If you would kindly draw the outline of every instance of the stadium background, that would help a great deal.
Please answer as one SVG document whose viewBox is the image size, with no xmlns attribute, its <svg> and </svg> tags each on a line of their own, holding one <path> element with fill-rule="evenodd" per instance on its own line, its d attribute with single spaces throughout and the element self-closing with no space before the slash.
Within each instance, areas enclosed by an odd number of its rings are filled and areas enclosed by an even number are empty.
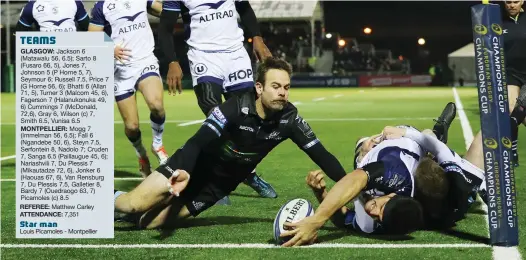
<svg viewBox="0 0 526 260">
<path fill-rule="evenodd" d="M 260 23 L 263 36 L 268 47 L 275 56 L 283 57 L 293 65 L 294 69 L 293 83 L 294 87 L 344 87 L 387 86 L 421 86 L 474 85 L 474 50 L 470 43 L 469 15 L 463 15 L 462 23 L 450 26 L 438 20 L 443 14 L 428 14 L 429 7 L 417 2 L 375 2 L 263 1 L 253 1 L 252 5 Z M 15 36 L 6 37 L 8 33 L 12 34 L 21 10 L 24 5 L 23 1 L 10 1 L 9 8 L 3 0 L 1 17 L 2 49 L 2 92 L 13 92 L 14 65 L 7 69 L 9 48 L 11 52 L 11 64 L 15 59 Z M 185 88 L 191 88 L 190 76 L 184 41 L 184 27 L 181 20 L 174 29 L 174 41 L 178 42 L 177 54 L 181 57 L 181 63 L 185 78 Z M 166 64 L 157 46 L 155 52 L 161 63 L 161 73 L 164 78 L 167 71 Z M 467 10 L 473 2 L 463 2 L 459 1 L 451 11 Z M 149 14 L 149 18 L 156 40 L 159 19 Z M 89 13 L 95 0 L 84 1 L 86 9 Z M 247 50 L 251 50 L 251 39 L 244 39 Z M 444 12 L 443 8 L 433 8 L 435 13 Z M 434 78 L 430 74 L 430 70 L 434 70 Z M 342 19 L 347 16 L 349 12 L 349 19 Z"/>
<path fill-rule="evenodd" d="M 411 124 L 421 129 L 428 128 L 447 102 L 456 101 L 460 113 L 450 131 L 450 147 L 462 155 L 480 126 L 475 77 L 469 8 L 474 2 L 379 2 L 251 1 L 260 22 L 265 41 L 274 55 L 283 57 L 294 65 L 292 99 L 327 147 L 341 161 L 348 171 L 352 165 L 352 144 L 358 137 L 378 132 L 384 125 Z M 408 237 L 390 239 L 380 236 L 368 237 L 336 230 L 330 223 L 320 231 L 319 242 L 330 248 L 279 250 L 264 249 L 272 244 L 271 225 L 276 212 L 285 202 L 296 197 L 302 197 L 314 202 L 315 198 L 304 185 L 305 173 L 317 167 L 291 143 L 284 144 L 271 153 L 258 168 L 258 172 L 275 187 L 280 197 L 274 200 L 260 199 L 251 189 L 241 185 L 232 196 L 233 207 L 215 207 L 167 237 L 157 231 L 136 231 L 122 224 L 116 224 L 116 238 L 112 240 L 15 240 L 15 163 L 14 69 L 7 68 L 7 38 L 13 51 L 16 43 L 8 28 L 13 29 L 24 3 L 11 1 L 9 9 L 2 0 L 1 19 L 2 46 L 1 145 L 1 259 L 19 259 L 33 257 L 40 259 L 127 259 L 139 256 L 152 258 L 181 257 L 188 259 L 287 259 L 292 258 L 381 259 L 517 259 L 512 255 L 500 253 L 486 246 L 488 230 L 483 207 L 477 207 L 453 230 L 446 232 L 418 232 Z M 167 120 L 165 144 L 172 151 L 183 144 L 196 130 L 202 117 L 192 92 L 187 90 L 181 97 L 165 97 Z M 119 113 L 115 109 L 115 168 L 115 188 L 129 190 L 139 183 L 135 156 L 122 132 Z M 520 225 L 525 226 L 523 205 L 526 189 L 522 184 L 526 180 L 519 171 L 516 176 Z M 147 108 L 139 96 L 139 109 L 145 144 L 151 141 Z M 185 47 L 176 51 L 182 59 L 186 88 L 191 88 Z M 174 29 L 174 40 L 182 43 L 184 28 L 180 22 Z M 211 244 L 225 243 L 231 247 L 244 243 L 248 248 L 212 248 Z M 151 25 L 155 36 L 159 19 L 150 16 Z M 57 244 L 76 244 L 80 248 L 52 248 Z M 164 77 L 167 69 L 162 58 L 156 50 Z M 84 1 L 88 12 L 95 1 Z M 44 245 L 44 248 L 27 248 L 29 244 Z M 426 41 L 422 46 L 417 43 L 420 37 Z M 518 139 L 526 140 L 522 129 Z M 526 246 L 520 245 L 519 251 L 524 254 Z M 250 51 L 250 41 L 246 38 L 246 46 Z M 364 28 L 371 28 L 371 34 L 365 33 Z M 11 51 L 11 64 L 16 54 Z M 435 78 L 429 74 L 433 66 Z M 523 154 L 520 163 L 526 164 Z M 521 233 L 520 237 L 523 242 L 526 237 Z"/>
</svg>

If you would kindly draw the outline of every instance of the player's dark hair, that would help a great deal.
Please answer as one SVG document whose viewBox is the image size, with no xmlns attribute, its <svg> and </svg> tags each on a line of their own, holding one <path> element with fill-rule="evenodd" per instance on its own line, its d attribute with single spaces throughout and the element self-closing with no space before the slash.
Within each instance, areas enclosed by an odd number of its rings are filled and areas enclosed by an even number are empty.
<svg viewBox="0 0 526 260">
<path fill-rule="evenodd" d="M 381 222 L 382 228 L 386 233 L 396 235 L 406 235 L 424 227 L 424 220 L 423 211 L 420 203 L 412 198 L 399 195 L 396 195 L 387 202 L 384 208 L 382 221 Z"/>
<path fill-rule="evenodd" d="M 292 66 L 287 62 L 285 60 L 274 57 L 270 57 L 265 59 L 262 63 L 260 63 L 257 69 L 256 83 L 257 82 L 261 83 L 264 87 L 265 84 L 266 74 L 271 69 L 283 70 L 287 72 L 290 76 L 292 73 Z"/>
</svg>

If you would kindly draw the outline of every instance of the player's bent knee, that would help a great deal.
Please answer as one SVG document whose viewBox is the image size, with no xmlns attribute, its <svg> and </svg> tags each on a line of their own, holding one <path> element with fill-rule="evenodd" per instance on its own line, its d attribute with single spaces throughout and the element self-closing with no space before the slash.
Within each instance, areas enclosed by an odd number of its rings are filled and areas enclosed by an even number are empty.
<svg viewBox="0 0 526 260">
<path fill-rule="evenodd" d="M 211 82 L 204 82 L 197 84 L 194 88 L 199 106 L 205 115 L 208 115 L 211 110 L 222 103 L 222 86 L 218 84 Z"/>
</svg>

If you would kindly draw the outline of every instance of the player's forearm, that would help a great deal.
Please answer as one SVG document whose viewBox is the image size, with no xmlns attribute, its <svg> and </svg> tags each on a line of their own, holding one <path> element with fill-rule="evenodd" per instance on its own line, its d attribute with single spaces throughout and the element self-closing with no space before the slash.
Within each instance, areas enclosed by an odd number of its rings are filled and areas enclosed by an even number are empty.
<svg viewBox="0 0 526 260">
<path fill-rule="evenodd" d="M 325 147 L 320 143 L 319 143 L 309 148 L 305 151 L 309 156 L 325 173 L 329 178 L 336 182 L 342 179 L 346 174 L 345 170 L 341 164 L 334 155 L 327 151 Z"/>
<path fill-rule="evenodd" d="M 179 16 L 179 11 L 168 11 L 164 10 L 161 14 L 160 19 L 159 32 L 158 30 L 159 43 L 161 47 L 161 51 L 168 61 L 169 63 L 174 61 L 178 61 L 175 51 L 173 36 L 173 30 Z"/>
<path fill-rule="evenodd" d="M 327 195 L 316 211 L 314 216 L 320 220 L 324 222 L 326 221 L 345 205 L 357 196 L 366 187 L 367 181 L 367 174 L 363 170 L 359 169 L 348 174 L 335 184 L 333 188 L 329 191 Z"/>
<path fill-rule="evenodd" d="M 236 9 L 238 12 L 240 16 L 241 23 L 245 26 L 245 34 L 249 37 L 251 38 L 257 36 L 261 36 L 261 34 L 258 22 L 255 14 L 249 2 L 247 1 L 242 1 L 240 2 L 236 2 Z"/>
<path fill-rule="evenodd" d="M 417 143 L 423 148 L 435 156 L 441 161 L 452 161 L 454 158 L 454 156 L 450 150 L 446 145 L 436 138 L 430 135 L 422 133 L 414 129 L 408 128 L 405 133 L 404 136 L 411 139 Z"/>
<path fill-rule="evenodd" d="M 337 211 L 332 215 L 330 219 L 332 223 L 336 226 L 340 228 L 343 228 L 345 223 L 345 213 L 346 215 L 348 209 L 345 206 L 340 209 L 342 210 Z M 319 203 L 322 203 L 328 193 L 325 188 L 322 190 L 313 190 L 313 192 L 315 196 Z"/>
</svg>

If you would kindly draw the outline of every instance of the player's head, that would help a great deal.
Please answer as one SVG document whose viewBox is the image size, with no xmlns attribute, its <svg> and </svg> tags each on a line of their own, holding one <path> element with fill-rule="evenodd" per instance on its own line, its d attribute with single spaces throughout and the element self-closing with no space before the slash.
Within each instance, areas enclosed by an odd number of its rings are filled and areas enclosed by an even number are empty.
<svg viewBox="0 0 526 260">
<path fill-rule="evenodd" d="M 271 57 L 264 60 L 259 66 L 257 70 L 256 85 L 256 90 L 259 98 L 260 98 L 263 105 L 266 109 L 273 111 L 279 111 L 284 108 L 288 101 L 288 97 L 291 80 L 292 68 L 290 64 L 283 60 L 273 57 Z"/>
<path fill-rule="evenodd" d="M 382 138 L 382 134 L 379 134 L 368 137 L 363 137 L 359 139 L 356 143 L 355 148 L 354 165 L 354 169 L 356 169 L 359 163 L 364 156 L 377 145 L 381 142 Z"/>
<path fill-rule="evenodd" d="M 442 199 L 448 194 L 449 188 L 447 177 L 445 172 L 443 168 L 435 161 L 428 157 L 424 157 L 419 162 L 419 164 L 416 170 L 414 179 L 415 183 L 416 190 L 423 196 L 435 199 Z"/>
<path fill-rule="evenodd" d="M 385 232 L 391 234 L 408 234 L 423 227 L 424 220 L 422 207 L 419 202 L 412 198 L 391 193 L 387 195 L 372 199 L 366 202 L 364 209 L 370 216 L 379 220 Z"/>
<path fill-rule="evenodd" d="M 525 1 L 521 0 L 513 0 L 511 1 L 505 1 L 505 8 L 510 16 L 515 16 L 521 12 L 523 3 Z"/>
</svg>

